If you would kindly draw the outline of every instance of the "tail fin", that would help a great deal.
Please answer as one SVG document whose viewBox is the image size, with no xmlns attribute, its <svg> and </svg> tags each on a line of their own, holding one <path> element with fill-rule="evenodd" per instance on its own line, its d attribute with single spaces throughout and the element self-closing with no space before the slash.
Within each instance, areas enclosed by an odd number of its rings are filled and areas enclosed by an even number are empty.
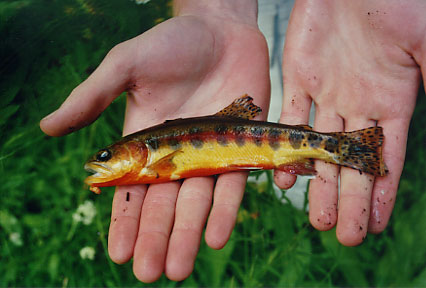
<svg viewBox="0 0 426 288">
<path fill-rule="evenodd" d="M 371 174 L 375 176 L 385 176 L 388 170 L 383 160 L 382 153 L 382 146 L 384 138 L 382 127 L 372 127 L 364 129 L 350 132 L 340 133 L 336 133 L 336 135 L 339 139 L 340 145 L 340 151 L 338 159 L 339 164 L 345 166 L 353 168 L 363 172 Z"/>
</svg>

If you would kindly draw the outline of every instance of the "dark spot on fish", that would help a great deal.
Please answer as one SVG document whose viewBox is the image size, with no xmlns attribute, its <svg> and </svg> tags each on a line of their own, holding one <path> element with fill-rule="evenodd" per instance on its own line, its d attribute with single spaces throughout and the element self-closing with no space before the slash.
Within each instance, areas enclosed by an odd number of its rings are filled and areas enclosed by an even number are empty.
<svg viewBox="0 0 426 288">
<path fill-rule="evenodd" d="M 317 135 L 318 134 L 310 133 L 309 132 L 308 139 L 308 144 L 313 148 L 318 148 L 320 146 L 322 139 L 322 137 Z"/>
<path fill-rule="evenodd" d="M 181 143 L 175 138 L 170 138 L 172 139 L 169 139 L 168 143 L 171 148 L 175 150 L 179 149 L 181 147 Z"/>
<path fill-rule="evenodd" d="M 334 152 L 338 151 L 338 140 L 334 138 L 330 137 L 325 142 L 325 150 L 331 153 L 336 153 Z"/>
<path fill-rule="evenodd" d="M 237 145 L 241 147 L 242 146 L 245 144 L 245 137 L 241 135 L 236 135 L 235 141 Z"/>
<path fill-rule="evenodd" d="M 254 138 L 254 141 L 255 145 L 260 147 L 262 144 L 262 139 L 260 138 Z"/>
<path fill-rule="evenodd" d="M 194 135 L 192 134 L 197 134 L 202 132 L 202 129 L 198 127 L 191 127 L 189 130 L 189 134 Z"/>
<path fill-rule="evenodd" d="M 290 130 L 289 133 L 288 138 L 289 136 L 289 142 L 291 146 L 295 149 L 299 149 L 302 143 L 302 139 L 303 134 L 299 131 L 294 130 Z M 305 146 L 306 146 L 305 142 L 304 145 Z"/>
<path fill-rule="evenodd" d="M 268 135 L 268 139 L 270 147 L 274 150 L 277 150 L 280 146 L 279 137 L 281 133 L 281 131 L 277 129 L 272 128 L 271 130 L 270 128 Z"/>
<path fill-rule="evenodd" d="M 194 138 L 190 140 L 191 145 L 195 148 L 199 149 L 202 148 L 203 144 L 203 141 L 201 139 L 197 138 Z"/>
<path fill-rule="evenodd" d="M 261 127 L 260 127 L 255 126 L 250 129 L 250 133 L 251 133 L 254 139 L 253 138 L 254 143 L 258 146 L 261 146 L 262 144 L 262 138 L 261 138 L 264 133 L 265 133 L 265 129 Z"/>
<path fill-rule="evenodd" d="M 129 202 L 130 200 L 130 194 L 128 191 L 126 194 L 126 201 Z"/>
<path fill-rule="evenodd" d="M 150 149 L 155 151 L 156 150 L 159 148 L 160 144 L 160 140 L 157 138 L 150 138 L 145 141 L 146 145 L 148 145 Z"/>
<path fill-rule="evenodd" d="M 243 134 L 241 133 L 245 132 L 245 127 L 243 126 L 235 126 L 233 129 L 233 131 L 235 134 L 236 135 Z"/>
<path fill-rule="evenodd" d="M 226 135 L 217 135 L 217 140 L 218 144 L 223 145 L 221 146 L 226 146 L 228 144 L 228 140 Z"/>
<path fill-rule="evenodd" d="M 224 135 L 227 131 L 228 130 L 227 126 L 223 125 L 217 125 L 219 126 L 215 126 L 215 129 L 214 127 L 215 132 L 221 135 Z"/>
<path fill-rule="evenodd" d="M 279 137 L 282 133 L 279 129 L 275 129 L 273 128 L 269 130 L 268 134 L 270 138 L 279 138 Z"/>
<path fill-rule="evenodd" d="M 319 137 L 315 134 L 310 133 L 308 136 L 308 141 L 316 141 L 318 138 Z"/>
<path fill-rule="evenodd" d="M 256 126 L 252 127 L 250 131 L 252 135 L 256 137 L 260 137 L 265 133 L 265 129 L 261 127 L 257 127 Z"/>
</svg>

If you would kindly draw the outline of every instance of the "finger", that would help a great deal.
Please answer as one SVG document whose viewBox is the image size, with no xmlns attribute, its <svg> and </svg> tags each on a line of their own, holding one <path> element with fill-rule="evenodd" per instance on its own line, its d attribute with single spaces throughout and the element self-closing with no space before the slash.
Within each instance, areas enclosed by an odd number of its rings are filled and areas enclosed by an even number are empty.
<svg viewBox="0 0 426 288">
<path fill-rule="evenodd" d="M 282 111 L 280 119 L 280 123 L 292 125 L 301 124 L 309 124 L 309 114 L 312 101 L 310 97 L 302 90 L 297 87 L 296 83 L 292 83 L 293 80 L 290 74 L 287 81 L 284 74 L 284 91 L 283 104 Z M 276 185 L 282 189 L 287 189 L 294 185 L 296 180 L 296 176 L 283 172 L 284 171 L 274 170 L 274 178 Z"/>
<path fill-rule="evenodd" d="M 127 88 L 129 77 L 129 72 L 131 68 L 131 62 L 123 56 L 128 54 L 125 50 L 127 46 L 120 44 L 113 48 L 95 71 L 86 80 L 73 90 L 71 94 L 65 101 L 60 108 L 40 121 L 40 126 L 44 133 L 53 136 L 61 136 L 72 132 L 90 124 L 97 119 L 103 110 L 118 96 Z"/>
<path fill-rule="evenodd" d="M 248 173 L 244 172 L 230 172 L 232 173 L 223 174 L 218 177 L 214 193 L 213 207 L 212 208 L 207 225 L 205 236 L 206 243 L 213 249 L 219 249 L 223 248 L 228 240 L 235 225 L 237 214 L 244 192 L 247 179 Z"/>
<path fill-rule="evenodd" d="M 387 224 L 394 206 L 399 181 L 403 168 L 405 156 L 409 123 L 409 119 L 398 119 L 396 120 L 384 120 L 378 122 L 378 126 L 382 126 L 385 138 L 383 144 L 383 157 L 389 171 L 385 177 L 378 177 L 375 181 L 371 201 L 371 209 L 368 230 L 372 233 L 379 233 L 383 231 Z"/>
<path fill-rule="evenodd" d="M 195 260 L 199 247 L 202 233 L 211 205 L 214 182 L 214 177 L 198 177 L 194 178 L 190 178 L 184 181 L 180 189 L 176 205 L 176 209 L 175 222 L 170 239 L 166 262 L 165 272 L 168 278 L 175 281 L 180 281 L 188 277 L 191 273 L 193 269 Z"/>
<path fill-rule="evenodd" d="M 315 161 L 315 167 L 317 174 L 315 178 L 310 181 L 309 190 L 309 218 L 312 225 L 317 229 L 323 231 L 331 229 L 335 226 L 337 219 L 338 186 L 338 177 L 340 168 L 336 165 L 323 162 L 318 160 L 319 161 Z M 315 131 L 324 132 L 333 132 L 343 131 L 343 119 L 331 110 L 329 111 L 317 106 L 315 113 Z"/>
<path fill-rule="evenodd" d="M 117 263 L 121 264 L 129 261 L 132 256 L 139 228 L 139 224 L 142 204 L 146 193 L 147 185 L 132 185 L 130 186 L 118 186 L 114 195 L 112 210 L 111 221 L 108 238 L 108 250 L 111 260 Z"/>
<path fill-rule="evenodd" d="M 340 174 L 341 186 L 338 213 L 338 219 L 336 233 L 338 239 L 343 245 L 350 246 L 360 245 L 366 236 L 368 227 L 368 223 L 370 212 L 371 194 L 374 181 L 374 176 L 365 173 L 361 174 L 356 170 L 350 168 L 342 167 Z M 373 126 L 376 125 L 374 121 L 362 119 L 352 119 L 349 121 L 345 122 L 345 131 L 351 131 Z"/>
<path fill-rule="evenodd" d="M 139 231 L 134 251 L 134 255 L 133 270 L 136 277 L 143 282 L 150 283 L 158 279 L 161 275 L 164 269 L 165 261 L 170 234 L 173 224 L 176 200 L 180 184 L 177 182 L 170 182 L 168 183 L 151 185 L 148 190 L 142 207 Z"/>
</svg>

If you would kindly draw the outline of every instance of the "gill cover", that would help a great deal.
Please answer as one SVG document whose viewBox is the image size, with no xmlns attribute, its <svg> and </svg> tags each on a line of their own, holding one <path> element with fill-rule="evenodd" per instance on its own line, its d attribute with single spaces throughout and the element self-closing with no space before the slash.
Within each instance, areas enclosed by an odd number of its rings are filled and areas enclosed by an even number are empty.
<svg viewBox="0 0 426 288">
<path fill-rule="evenodd" d="M 146 164 L 148 155 L 148 148 L 141 142 L 124 138 L 123 140 L 106 148 L 99 151 L 87 161 L 84 167 L 87 171 L 93 173 L 85 179 L 85 183 L 90 186 L 90 190 L 98 194 L 100 193 L 100 189 L 98 187 L 122 185 L 130 184 L 136 180 L 140 171 Z"/>
</svg>

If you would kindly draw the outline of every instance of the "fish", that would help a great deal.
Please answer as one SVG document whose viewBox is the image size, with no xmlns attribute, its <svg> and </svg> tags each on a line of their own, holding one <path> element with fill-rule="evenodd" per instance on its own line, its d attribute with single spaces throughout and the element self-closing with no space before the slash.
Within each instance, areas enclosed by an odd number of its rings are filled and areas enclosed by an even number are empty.
<svg viewBox="0 0 426 288">
<path fill-rule="evenodd" d="M 382 147 L 384 140 L 383 127 L 374 127 L 348 132 L 331 132 L 327 133 L 317 132 L 307 125 L 291 125 L 253 120 L 263 109 L 253 104 L 253 98 L 246 94 L 235 100 L 229 105 L 214 115 L 167 120 L 163 123 L 126 136 L 117 142 L 98 151 L 85 163 L 84 169 L 93 174 L 86 178 L 85 182 L 93 192 L 100 194 L 100 187 L 124 185 L 160 183 L 198 176 L 209 176 L 233 171 L 267 169 L 277 169 L 291 174 L 304 175 L 315 175 L 314 159 L 355 169 L 363 173 L 367 173 L 377 177 L 386 175 L 388 171 L 382 157 Z"/>
</svg>

